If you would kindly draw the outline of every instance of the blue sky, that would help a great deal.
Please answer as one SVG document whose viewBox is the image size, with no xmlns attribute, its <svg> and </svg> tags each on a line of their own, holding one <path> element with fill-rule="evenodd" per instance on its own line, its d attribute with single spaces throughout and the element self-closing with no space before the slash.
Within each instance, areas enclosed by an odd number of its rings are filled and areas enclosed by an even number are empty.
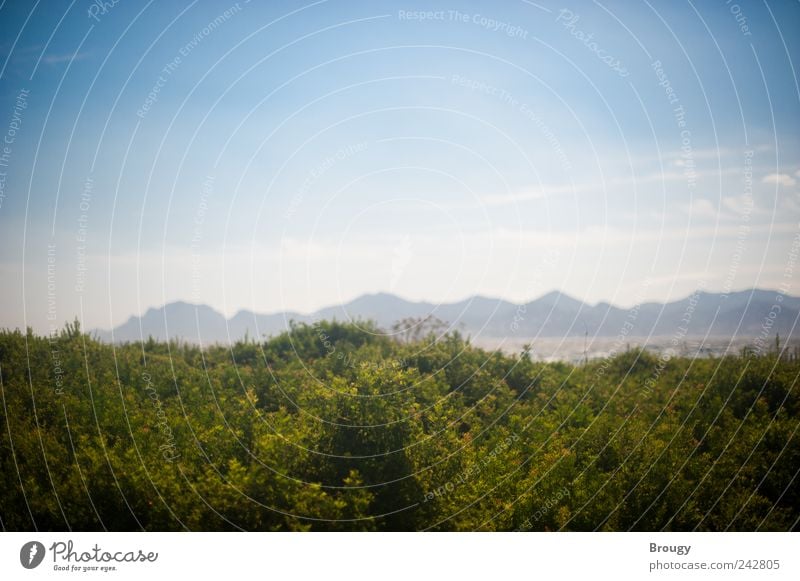
<svg viewBox="0 0 800 581">
<path fill-rule="evenodd" d="M 80 313 L 88 327 L 107 327 L 172 299 L 206 303 L 229 315 L 243 308 L 264 312 L 312 309 L 345 301 L 366 292 L 389 291 L 410 299 L 450 302 L 478 293 L 522 302 L 557 288 L 586 301 L 621 304 L 681 298 L 700 286 L 720 292 L 752 287 L 800 289 L 786 272 L 800 217 L 800 93 L 794 66 L 800 59 L 798 2 L 343 2 L 205 2 L 135 3 L 123 0 L 103 8 L 92 2 L 3 3 L 0 10 L 0 133 L 13 133 L 2 182 L 0 271 L 4 280 L 0 325 L 47 329 L 52 314 L 59 323 Z"/>
</svg>

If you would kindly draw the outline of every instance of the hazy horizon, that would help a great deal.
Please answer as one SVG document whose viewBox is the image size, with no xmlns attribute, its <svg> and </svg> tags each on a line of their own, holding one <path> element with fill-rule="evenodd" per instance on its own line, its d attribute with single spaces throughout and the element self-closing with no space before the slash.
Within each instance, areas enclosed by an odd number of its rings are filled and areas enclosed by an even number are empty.
<svg viewBox="0 0 800 581">
<path fill-rule="evenodd" d="M 666 304 L 680 302 L 698 293 L 716 294 L 725 296 L 760 291 L 793 298 L 800 298 L 800 294 L 795 295 L 782 293 L 779 289 L 761 288 L 744 288 L 725 291 L 706 288 L 698 288 L 685 295 L 681 295 L 667 301 L 653 300 L 625 303 L 615 303 L 602 299 L 598 301 L 586 301 L 577 296 L 554 289 L 522 301 L 515 301 L 504 297 L 483 295 L 470 295 L 446 301 L 437 301 L 429 299 L 413 299 L 388 291 L 378 291 L 361 293 L 337 303 L 326 303 L 312 310 L 303 311 L 290 309 L 256 311 L 245 306 L 232 307 L 227 310 L 219 309 L 215 305 L 180 298 L 160 304 L 143 305 L 141 311 L 115 315 L 112 324 L 107 327 L 90 327 L 82 323 L 86 329 L 109 330 L 134 318 L 140 317 L 152 310 L 161 310 L 170 305 L 185 304 L 194 307 L 207 307 L 229 319 L 241 313 L 252 313 L 258 315 L 277 315 L 291 313 L 303 316 L 310 316 L 324 310 L 346 305 L 365 297 L 386 295 L 413 304 L 450 305 L 478 299 L 503 301 L 516 306 L 528 304 L 550 295 L 557 294 L 580 302 L 589 307 L 608 305 L 625 310 L 644 304 Z M 45 334 L 62 329 L 65 323 L 70 323 L 76 319 L 80 320 L 80 316 L 77 312 L 71 315 L 67 313 L 61 321 L 49 321 L 47 325 L 40 328 L 33 327 L 34 332 Z M 14 327 L 0 324 L 0 329 L 26 328 L 20 326 Z"/>
</svg>

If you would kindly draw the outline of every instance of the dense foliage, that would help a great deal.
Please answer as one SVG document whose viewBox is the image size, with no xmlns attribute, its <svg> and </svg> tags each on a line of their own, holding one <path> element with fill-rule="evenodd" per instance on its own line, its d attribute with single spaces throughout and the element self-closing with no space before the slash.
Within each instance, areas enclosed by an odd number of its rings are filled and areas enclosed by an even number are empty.
<svg viewBox="0 0 800 581">
<path fill-rule="evenodd" d="M 117 347 L 97 342 L 72 325 L 53 338 L 12 331 L 0 333 L 0 516 L 4 530 L 580 530 L 788 530 L 797 528 L 800 512 L 798 363 L 770 355 L 700 359 L 666 358 L 636 350 L 579 365 L 534 362 L 526 353 L 514 356 L 477 349 L 457 334 L 393 340 L 370 326 L 321 322 L 302 326 L 268 341 L 209 347 L 151 341 Z"/>
</svg>

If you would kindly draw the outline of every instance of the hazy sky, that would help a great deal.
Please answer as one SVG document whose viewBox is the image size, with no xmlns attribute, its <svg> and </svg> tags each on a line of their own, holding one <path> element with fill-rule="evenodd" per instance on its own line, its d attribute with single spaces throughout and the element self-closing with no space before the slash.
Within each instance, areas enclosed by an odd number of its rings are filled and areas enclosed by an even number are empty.
<svg viewBox="0 0 800 581">
<path fill-rule="evenodd" d="M 32 326 L 40 331 L 80 314 L 88 327 L 109 327 L 151 307 L 178 299 L 208 304 L 229 315 L 241 309 L 309 311 L 369 292 L 388 291 L 410 299 L 450 302 L 478 293 L 523 302 L 557 288 L 585 301 L 630 305 L 640 300 L 681 298 L 701 286 L 711 290 L 786 287 L 800 295 L 791 242 L 800 232 L 800 92 L 794 66 L 800 62 L 800 3 L 796 2 L 362 2 L 119 2 L 4 2 L 0 8 L 0 203 L 0 326 Z"/>
</svg>

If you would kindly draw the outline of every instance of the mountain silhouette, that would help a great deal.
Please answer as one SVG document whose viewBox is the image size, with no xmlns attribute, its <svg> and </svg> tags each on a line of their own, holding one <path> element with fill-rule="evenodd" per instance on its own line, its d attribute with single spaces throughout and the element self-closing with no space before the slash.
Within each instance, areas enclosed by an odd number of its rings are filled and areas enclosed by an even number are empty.
<svg viewBox="0 0 800 581">
<path fill-rule="evenodd" d="M 209 306 L 178 302 L 147 310 L 142 316 L 131 316 L 128 321 L 112 330 L 94 330 L 101 340 L 118 342 L 137 341 L 151 337 L 161 340 L 174 339 L 205 344 L 237 341 L 248 335 L 253 338 L 272 336 L 288 329 L 291 321 L 310 324 L 323 320 L 354 321 L 374 321 L 380 328 L 388 331 L 401 319 L 435 317 L 446 323 L 448 327 L 476 337 L 513 338 L 540 337 L 580 337 L 586 333 L 593 337 L 703 336 L 716 337 L 774 337 L 776 333 L 784 337 L 794 337 L 800 309 L 800 298 L 784 295 L 777 301 L 777 291 L 756 289 L 725 294 L 702 292 L 668 303 L 646 303 L 624 309 L 604 302 L 592 306 L 555 290 L 527 303 L 517 304 L 501 299 L 476 296 L 454 303 L 439 304 L 409 301 L 389 293 L 365 294 L 345 304 L 323 308 L 311 314 L 292 312 L 260 314 L 243 309 L 229 319 Z"/>
</svg>

